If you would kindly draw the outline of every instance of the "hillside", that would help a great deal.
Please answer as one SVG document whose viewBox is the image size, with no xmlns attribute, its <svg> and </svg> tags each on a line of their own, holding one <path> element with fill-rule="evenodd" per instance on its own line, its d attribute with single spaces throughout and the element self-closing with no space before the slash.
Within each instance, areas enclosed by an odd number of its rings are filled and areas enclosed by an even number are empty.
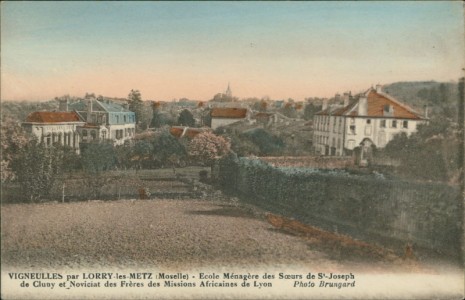
<svg viewBox="0 0 465 300">
<path fill-rule="evenodd" d="M 421 113 L 425 105 L 429 105 L 430 111 L 433 115 L 441 115 L 455 118 L 459 99 L 458 92 L 458 82 L 446 82 L 424 81 L 422 82 L 398 82 L 386 85 L 382 88 L 385 92 L 391 95 L 395 98 L 407 104 Z"/>
</svg>

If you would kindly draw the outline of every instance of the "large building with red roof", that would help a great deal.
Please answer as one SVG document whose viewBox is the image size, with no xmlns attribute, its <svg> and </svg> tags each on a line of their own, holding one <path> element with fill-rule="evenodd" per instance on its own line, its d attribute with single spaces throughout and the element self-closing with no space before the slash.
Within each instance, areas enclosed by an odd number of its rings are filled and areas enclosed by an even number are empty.
<svg viewBox="0 0 465 300">
<path fill-rule="evenodd" d="M 240 108 L 220 107 L 216 107 L 211 109 L 210 115 L 211 117 L 211 129 L 215 129 L 222 126 L 226 126 L 233 123 L 243 120 L 247 119 L 249 117 L 249 113 L 247 108 Z"/>
<path fill-rule="evenodd" d="M 351 154 L 354 149 L 366 142 L 379 148 L 383 148 L 397 134 L 404 132 L 409 135 L 417 130 L 417 125 L 427 121 L 426 117 L 422 116 L 411 108 L 388 95 L 382 92 L 380 84 L 375 88 L 371 88 L 366 92 L 359 95 L 351 99 L 346 95 L 343 106 L 335 107 L 326 107 L 315 115 L 313 143 L 316 153 L 323 155 L 341 156 Z"/>
<path fill-rule="evenodd" d="M 122 145 L 131 140 L 135 134 L 135 113 L 129 110 L 125 106 L 109 101 L 100 101 L 96 99 L 90 98 L 85 100 L 76 102 L 69 104 L 67 100 L 60 101 L 60 111 L 49 112 L 47 111 L 32 112 L 22 124 L 23 128 L 37 137 L 39 141 L 43 143 L 47 146 L 57 143 L 72 147 L 79 153 L 80 143 L 87 143 L 101 141 L 112 141 L 114 145 Z"/>
<path fill-rule="evenodd" d="M 58 112 L 39 111 L 31 113 L 27 116 L 26 121 L 22 123 L 22 127 L 27 131 L 37 137 L 38 140 L 48 146 L 57 143 L 71 147 L 79 151 L 79 145 L 82 139 L 78 133 L 78 128 L 85 125 L 85 123 L 76 112 Z"/>
</svg>

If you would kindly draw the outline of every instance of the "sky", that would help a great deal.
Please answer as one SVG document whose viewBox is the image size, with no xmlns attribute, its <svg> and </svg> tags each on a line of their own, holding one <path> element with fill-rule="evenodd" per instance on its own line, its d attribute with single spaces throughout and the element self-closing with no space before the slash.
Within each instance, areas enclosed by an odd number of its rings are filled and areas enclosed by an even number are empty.
<svg viewBox="0 0 465 300">
<path fill-rule="evenodd" d="M 139 89 L 144 100 L 167 101 L 184 97 L 199 100 L 209 100 L 217 93 L 225 91 L 229 82 L 234 96 L 241 98 L 249 97 L 303 100 L 307 97 L 329 97 L 339 92 L 364 90 L 375 84 L 386 84 L 399 81 L 455 81 L 463 75 L 465 46 L 463 5 L 460 1 L 402 2 L 261 2 L 127 2 L 121 1 L 29 2 L 1 2 L 1 100 L 48 100 L 61 95 L 82 96 L 87 92 L 112 97 L 126 97 L 131 89 Z"/>
</svg>

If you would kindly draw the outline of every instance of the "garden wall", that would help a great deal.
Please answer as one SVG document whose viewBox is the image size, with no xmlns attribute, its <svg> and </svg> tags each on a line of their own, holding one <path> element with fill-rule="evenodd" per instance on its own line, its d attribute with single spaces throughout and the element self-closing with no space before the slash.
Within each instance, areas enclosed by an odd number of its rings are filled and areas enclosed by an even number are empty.
<svg viewBox="0 0 465 300">
<path fill-rule="evenodd" d="M 385 179 L 381 176 L 358 176 L 339 171 L 293 168 L 277 168 L 260 161 L 230 156 L 219 161 L 218 182 L 225 191 L 238 196 L 247 201 L 276 213 L 335 232 L 343 233 L 361 239 L 387 246 L 401 254 L 408 243 L 412 243 L 417 250 L 424 249 L 439 255 L 460 258 L 461 254 L 462 211 L 460 193 L 458 189 L 444 184 L 411 182 Z"/>
</svg>

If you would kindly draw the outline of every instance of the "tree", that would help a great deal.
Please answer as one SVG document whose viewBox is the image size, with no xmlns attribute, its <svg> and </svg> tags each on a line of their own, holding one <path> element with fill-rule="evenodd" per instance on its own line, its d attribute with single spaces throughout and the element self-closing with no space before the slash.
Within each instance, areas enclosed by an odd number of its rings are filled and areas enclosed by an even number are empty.
<svg viewBox="0 0 465 300">
<path fill-rule="evenodd" d="M 61 162 L 54 154 L 54 148 L 45 148 L 43 144 L 39 144 L 36 140 L 33 140 L 20 150 L 13 164 L 13 169 L 24 194 L 28 198 L 30 202 L 37 202 L 50 195 L 54 182 L 57 177 L 59 169 Z"/>
<path fill-rule="evenodd" d="M 132 163 L 137 165 L 137 169 L 150 167 L 151 164 L 153 160 L 153 144 L 149 141 L 143 139 L 141 140 L 136 141 L 134 146 L 131 150 L 130 159 Z"/>
<path fill-rule="evenodd" d="M 187 155 L 185 147 L 181 144 L 179 140 L 168 132 L 164 130 L 160 135 L 156 136 L 153 142 L 153 152 L 154 158 L 159 164 L 163 166 L 167 165 L 171 165 L 177 160 L 173 156 L 174 154 L 178 160 L 177 162 L 181 163 L 185 159 Z"/>
<path fill-rule="evenodd" d="M 82 162 L 83 167 L 86 172 L 90 173 L 97 174 L 103 171 L 111 170 L 116 164 L 116 153 L 114 147 L 111 143 L 107 142 L 98 142 L 94 143 L 89 143 L 84 145 L 81 156 Z"/>
<path fill-rule="evenodd" d="M 15 173 L 12 168 L 13 162 L 20 152 L 33 138 L 25 132 L 24 132 L 19 123 L 10 118 L 3 118 L 1 124 L 1 140 L 0 138 L 1 146 L 1 182 L 4 182 L 15 179 Z"/>
<path fill-rule="evenodd" d="M 190 142 L 188 146 L 188 151 L 189 155 L 192 159 L 197 160 L 206 165 L 212 165 L 215 159 L 220 157 L 228 153 L 230 149 L 230 144 L 225 138 L 216 135 L 210 132 L 204 132 L 199 134 L 194 138 Z"/>
<path fill-rule="evenodd" d="M 284 149 L 285 145 L 282 139 L 272 134 L 266 130 L 261 128 L 255 128 L 257 129 L 250 130 L 241 134 L 257 145 L 260 150 L 260 155 L 268 155 L 275 154 L 273 155 L 279 154 Z"/>
<path fill-rule="evenodd" d="M 195 125 L 195 120 L 192 113 L 187 109 L 185 109 L 181 111 L 181 112 L 178 119 L 178 124 L 184 126 L 194 127 Z"/>
<path fill-rule="evenodd" d="M 404 133 L 396 135 L 385 147 L 384 153 L 393 158 L 399 159 L 401 163 L 397 170 L 406 176 L 418 179 L 441 181 L 453 180 L 457 180 L 458 167 L 457 163 L 460 159 L 459 148 L 460 143 L 457 134 L 457 127 L 443 118 L 435 118 L 430 120 L 429 124 L 418 125 L 418 132 L 408 136 Z"/>
<path fill-rule="evenodd" d="M 314 105 L 313 103 L 309 103 L 305 106 L 304 113 L 304 119 L 307 120 L 312 120 L 314 116 L 314 114 L 321 110 L 322 107 L 320 106 Z"/>
<path fill-rule="evenodd" d="M 144 107 L 142 99 L 141 94 L 138 90 L 131 90 L 128 96 L 129 107 L 129 111 L 130 110 L 135 113 L 136 117 L 136 123 L 139 127 L 143 119 L 143 115 Z"/>
</svg>

